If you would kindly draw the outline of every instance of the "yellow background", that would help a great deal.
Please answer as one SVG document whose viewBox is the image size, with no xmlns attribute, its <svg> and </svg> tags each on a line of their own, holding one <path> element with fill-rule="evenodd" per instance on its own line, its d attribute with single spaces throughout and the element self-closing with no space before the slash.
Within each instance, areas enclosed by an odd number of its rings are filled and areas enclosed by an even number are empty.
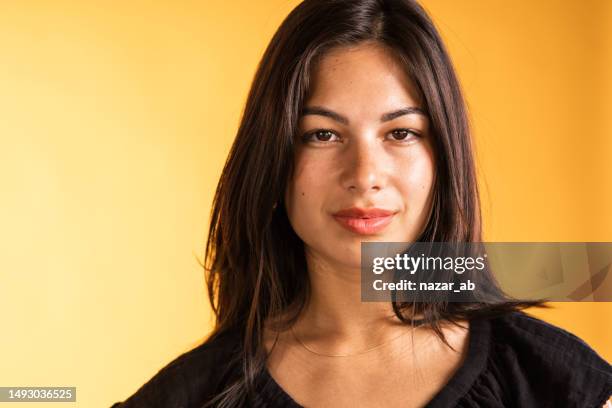
<svg viewBox="0 0 612 408">
<path fill-rule="evenodd" d="M 0 306 L 2 317 L 0 344 L 0 386 L 77 386 L 77 403 L 57 406 L 105 407 L 130 395 L 166 363 L 196 345 L 212 327 L 200 266 L 212 195 L 236 128 L 255 67 L 272 33 L 297 1 L 38 1 L 1 1 L 0 6 Z M 459 72 L 468 101 L 477 141 L 487 241 L 612 241 L 612 114 L 612 81 L 612 2 L 605 0 L 576 1 L 426 0 L 424 4 L 439 26 Z M 556 303 L 557 310 L 535 314 L 578 335 L 609 361 L 612 357 L 612 303 Z"/>
</svg>

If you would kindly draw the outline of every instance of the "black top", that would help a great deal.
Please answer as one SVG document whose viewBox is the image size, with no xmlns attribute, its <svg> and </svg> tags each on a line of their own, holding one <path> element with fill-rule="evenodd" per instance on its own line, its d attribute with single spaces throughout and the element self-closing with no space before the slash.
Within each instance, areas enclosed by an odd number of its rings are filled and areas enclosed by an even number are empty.
<svg viewBox="0 0 612 408">
<path fill-rule="evenodd" d="M 470 321 L 469 346 L 466 359 L 449 381 L 426 406 L 426 408 L 459 407 L 471 408 L 476 407 L 564 407 L 601 408 L 612 394 L 612 367 L 583 341 L 567 331 L 521 312 L 513 312 L 500 317 L 475 320 Z M 133 395 L 122 403 L 117 402 L 111 408 L 153 407 L 176 408 L 200 407 L 239 374 L 239 368 L 226 364 L 239 350 L 239 335 L 230 332 L 203 344 L 181 355 L 162 369 Z M 258 393 L 251 407 L 301 407 L 274 380 L 266 369 L 258 380 Z"/>
</svg>

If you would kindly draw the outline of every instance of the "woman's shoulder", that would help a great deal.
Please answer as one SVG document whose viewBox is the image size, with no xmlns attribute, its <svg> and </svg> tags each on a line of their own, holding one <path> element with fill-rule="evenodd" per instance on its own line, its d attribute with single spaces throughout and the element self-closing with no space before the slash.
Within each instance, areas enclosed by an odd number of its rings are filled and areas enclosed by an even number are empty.
<svg viewBox="0 0 612 408">
<path fill-rule="evenodd" d="M 231 359 L 239 354 L 239 343 L 240 337 L 237 331 L 233 330 L 213 335 L 196 347 L 180 355 L 163 367 L 132 395 L 124 401 L 113 404 L 111 408 L 154 407 L 170 407 L 175 408 L 191 406 L 205 400 L 214 394 L 221 381 L 225 379 L 230 375 Z"/>
<path fill-rule="evenodd" d="M 574 361 L 578 365 L 602 374 L 610 376 L 610 365 L 582 339 L 569 331 L 521 311 L 517 311 L 490 319 L 492 339 L 497 350 L 505 349 L 515 353 L 522 352 L 539 353 L 543 362 L 566 365 L 567 361 Z M 572 368 L 577 368 L 576 364 Z"/>
<path fill-rule="evenodd" d="M 517 311 L 488 319 L 489 335 L 487 359 L 484 370 L 477 378 L 471 390 L 464 398 L 468 400 L 476 395 L 488 395 L 488 405 L 493 406 L 492 400 L 502 406 L 514 405 L 528 407 L 559 406 L 602 407 L 612 392 L 612 366 L 583 340 L 571 332 L 521 311 Z"/>
</svg>

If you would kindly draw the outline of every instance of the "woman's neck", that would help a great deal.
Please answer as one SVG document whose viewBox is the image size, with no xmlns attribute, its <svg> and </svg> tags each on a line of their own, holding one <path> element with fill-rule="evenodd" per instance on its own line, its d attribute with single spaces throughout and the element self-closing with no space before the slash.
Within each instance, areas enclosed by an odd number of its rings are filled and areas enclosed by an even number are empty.
<svg viewBox="0 0 612 408">
<path fill-rule="evenodd" d="M 348 266 L 338 265 L 330 265 L 320 260 L 310 259 L 308 264 L 311 289 L 309 301 L 299 318 L 294 327 L 295 332 L 299 334 L 302 340 L 328 349 L 361 350 L 386 342 L 396 337 L 401 332 L 406 330 L 406 325 L 401 322 L 394 312 L 390 302 L 361 302 L 361 290 L 360 269 Z"/>
</svg>

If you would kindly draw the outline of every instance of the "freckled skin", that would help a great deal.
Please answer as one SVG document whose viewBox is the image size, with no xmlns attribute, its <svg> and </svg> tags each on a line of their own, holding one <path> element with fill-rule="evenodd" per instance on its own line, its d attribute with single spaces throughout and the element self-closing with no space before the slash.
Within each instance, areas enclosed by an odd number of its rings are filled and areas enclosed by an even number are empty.
<svg viewBox="0 0 612 408">
<path fill-rule="evenodd" d="M 338 113 L 348 118 L 349 124 L 342 124 L 331 118 L 319 115 L 305 115 L 300 120 L 295 157 L 295 171 L 285 193 L 285 203 L 290 222 L 297 234 L 305 243 L 307 258 L 316 259 L 332 267 L 360 268 L 360 241 L 414 241 L 424 226 L 430 210 L 434 178 L 434 156 L 426 117 L 414 114 L 400 116 L 387 122 L 380 122 L 381 115 L 406 107 L 424 108 L 412 84 L 390 52 L 376 44 L 364 43 L 350 48 L 336 48 L 325 55 L 313 72 L 313 89 L 305 107 L 318 106 Z M 391 223 L 381 233 L 365 236 L 350 232 L 338 224 L 331 214 L 339 210 L 353 206 L 362 207 L 375 207 L 397 211 Z M 333 141 L 313 138 L 302 142 L 302 135 L 319 129 L 331 130 L 334 135 Z M 409 129 L 421 134 L 420 138 L 411 134 L 403 140 L 395 140 L 392 132 L 397 129 Z"/>
</svg>

